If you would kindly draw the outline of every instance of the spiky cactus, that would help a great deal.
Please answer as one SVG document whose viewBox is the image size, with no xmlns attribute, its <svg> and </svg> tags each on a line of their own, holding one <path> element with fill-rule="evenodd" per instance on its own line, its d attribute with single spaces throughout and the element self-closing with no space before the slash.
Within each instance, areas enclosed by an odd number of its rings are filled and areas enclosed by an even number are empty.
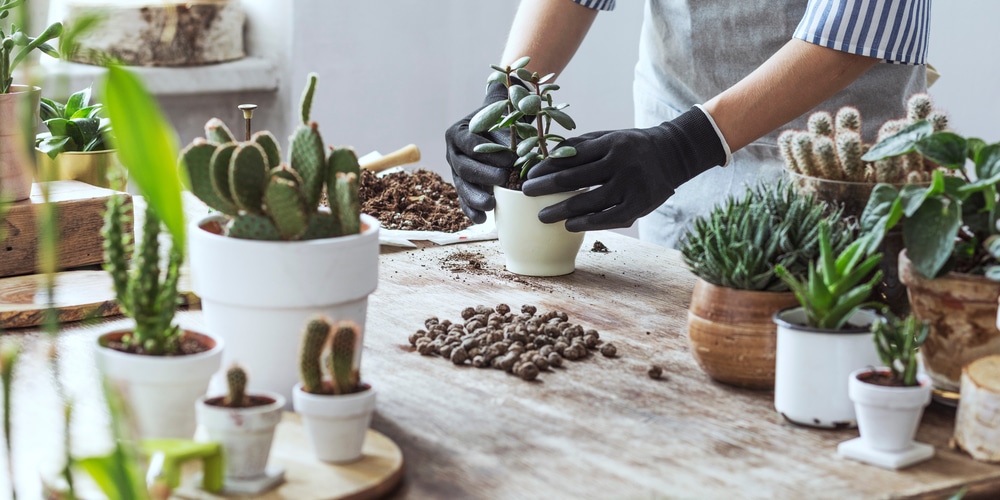
<svg viewBox="0 0 1000 500">
<path fill-rule="evenodd" d="M 329 370 L 332 376 L 333 384 L 333 393 L 337 395 L 356 392 L 359 384 L 359 371 L 353 367 L 356 349 L 356 343 L 359 336 L 359 328 L 352 322 L 339 322 L 333 334 L 331 344 L 331 354 L 329 358 Z"/>
<path fill-rule="evenodd" d="M 306 392 L 314 394 L 325 394 L 325 389 L 323 384 L 322 369 L 322 356 L 330 331 L 330 325 L 323 316 L 312 319 L 308 322 L 302 343 L 300 354 L 300 377 L 302 384 L 302 389 Z"/>
<path fill-rule="evenodd" d="M 111 275 L 119 306 L 124 314 L 135 320 L 133 332 L 121 339 L 136 352 L 153 355 L 169 355 L 179 353 L 181 330 L 172 322 L 178 302 L 177 286 L 184 253 L 182 248 L 171 246 L 166 270 L 161 269 L 159 236 L 161 229 L 160 219 L 150 206 L 146 208 L 142 239 L 137 247 L 133 248 L 131 234 L 124 234 L 122 230 L 124 220 L 127 216 L 123 196 L 112 196 L 108 202 L 102 234 L 104 238 L 105 263 L 104 267 Z M 132 259 L 131 269 L 128 261 Z"/>
<path fill-rule="evenodd" d="M 301 240 L 336 237 L 360 232 L 360 204 L 358 195 L 360 170 L 355 152 L 350 147 L 332 148 L 328 155 L 316 123 L 308 121 L 318 78 L 311 73 L 301 101 L 302 122 L 289 139 L 290 158 L 287 164 L 281 163 L 281 152 L 276 139 L 267 131 L 256 132 L 248 142 L 238 142 L 223 122 L 215 117 L 206 124 L 206 138 L 197 139 L 182 151 L 181 158 L 192 184 L 192 192 L 210 207 L 229 217 L 225 233 L 231 237 L 261 240 Z M 318 210 L 324 186 L 330 200 L 336 201 L 329 212 Z M 338 179 L 338 172 L 349 176 L 343 182 Z M 350 181 L 349 174 L 354 174 L 354 182 Z"/>
<path fill-rule="evenodd" d="M 247 376 L 245 370 L 240 366 L 235 364 L 227 370 L 227 378 L 228 392 L 224 398 L 223 402 L 226 407 L 237 408 L 249 406 L 249 401 L 246 394 Z"/>
</svg>

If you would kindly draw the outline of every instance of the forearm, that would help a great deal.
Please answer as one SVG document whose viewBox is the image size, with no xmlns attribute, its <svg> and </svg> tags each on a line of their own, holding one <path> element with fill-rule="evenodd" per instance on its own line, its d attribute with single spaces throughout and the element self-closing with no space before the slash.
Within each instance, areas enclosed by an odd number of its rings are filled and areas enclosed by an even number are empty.
<svg viewBox="0 0 1000 500">
<path fill-rule="evenodd" d="M 735 85 L 708 101 L 704 106 L 715 121 L 730 147 L 734 152 L 787 123 L 833 96 L 878 63 L 879 59 L 851 54 L 815 45 L 801 40 L 793 39 L 756 70 Z"/>
<path fill-rule="evenodd" d="M 530 70 L 542 74 L 554 73 L 558 76 L 566 67 L 580 45 L 597 15 L 597 10 L 584 7 L 570 0 L 522 0 L 516 13 L 502 58 L 502 64 L 509 64 L 521 57 L 526 55 L 531 57 Z"/>
</svg>

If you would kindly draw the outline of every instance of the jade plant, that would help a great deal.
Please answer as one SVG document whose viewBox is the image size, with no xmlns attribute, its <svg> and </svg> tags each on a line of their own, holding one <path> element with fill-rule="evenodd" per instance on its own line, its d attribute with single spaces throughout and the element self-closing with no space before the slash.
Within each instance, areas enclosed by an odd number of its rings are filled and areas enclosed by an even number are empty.
<svg viewBox="0 0 1000 500">
<path fill-rule="evenodd" d="M 866 257 L 869 244 L 867 236 L 855 240 L 837 255 L 831 244 L 829 225 L 825 221 L 819 223 L 819 240 L 820 250 L 819 259 L 809 267 L 807 277 L 803 280 L 795 276 L 781 264 L 775 266 L 775 273 L 794 293 L 806 313 L 807 326 L 826 330 L 840 330 L 857 311 L 864 307 L 873 289 L 881 278 L 881 271 L 875 271 L 881 259 L 881 253 Z"/>
<path fill-rule="evenodd" d="M 566 138 L 551 131 L 553 121 L 569 131 L 577 128 L 574 121 L 564 110 L 568 104 L 553 104 L 553 92 L 559 89 L 559 85 L 547 82 L 554 78 L 554 73 L 543 76 L 524 68 L 530 63 L 530 57 L 521 57 L 509 66 L 490 65 L 493 71 L 488 79 L 488 84 L 502 84 L 508 91 L 507 99 L 495 102 L 479 111 L 470 121 L 470 132 L 475 133 L 509 131 L 509 145 L 500 143 L 487 143 L 476 146 L 474 151 L 480 153 L 493 153 L 503 151 L 513 152 L 518 158 L 511 167 L 519 172 L 519 178 L 523 179 L 534 165 L 547 158 L 562 158 L 574 156 L 577 152 L 572 146 L 552 147 L 549 143 L 559 144 Z"/>
<path fill-rule="evenodd" d="M 716 206 L 708 216 L 697 219 L 682 240 L 680 249 L 685 262 L 694 274 L 712 284 L 733 289 L 778 292 L 789 291 L 788 286 L 775 275 L 774 268 L 779 264 L 793 276 L 805 276 L 811 263 L 820 255 L 819 226 L 824 221 L 831 229 L 831 247 L 836 252 L 842 251 L 853 238 L 853 229 L 842 220 L 840 211 L 831 209 L 813 196 L 800 193 L 790 185 L 780 183 L 748 188 L 743 198 L 729 197 L 725 203 Z"/>
<path fill-rule="evenodd" d="M 353 366 L 356 353 L 356 346 L 360 334 L 357 325 L 346 321 L 340 322 L 333 326 L 322 316 L 310 320 L 306 327 L 300 357 L 300 375 L 303 391 L 314 394 L 330 394 L 337 395 L 350 394 L 362 390 L 359 371 Z M 332 377 L 328 383 L 323 378 L 324 350 L 329 343 L 329 354 L 325 356 L 326 368 Z"/>
<path fill-rule="evenodd" d="M 27 36 L 18 25 L 11 23 L 5 23 L 0 28 L 0 94 L 9 94 L 13 81 L 13 73 L 17 67 L 33 50 L 37 49 L 53 57 L 59 58 L 59 52 L 47 42 L 62 35 L 63 27 L 61 23 L 57 22 L 51 24 L 36 37 Z M 8 19 L 13 9 L 21 7 L 27 0 L 0 0 L 0 20 Z"/>
<path fill-rule="evenodd" d="M 332 148 L 328 156 L 316 123 L 308 120 L 318 78 L 315 74 L 311 74 L 301 100 L 301 122 L 290 139 L 290 159 L 282 164 L 280 147 L 272 133 L 265 131 L 256 132 L 248 141 L 237 141 L 223 122 L 215 117 L 206 124 L 206 138 L 199 138 L 182 151 L 181 160 L 190 178 L 192 192 L 210 207 L 229 218 L 225 226 L 226 235 L 237 238 L 260 240 L 308 240 L 360 233 L 359 166 L 355 152 L 349 148 Z M 324 186 L 330 201 L 329 211 L 319 209 Z"/>
<path fill-rule="evenodd" d="M 109 197 L 102 234 L 104 238 L 105 268 L 111 276 L 118 303 L 122 313 L 136 321 L 133 330 L 120 339 L 124 348 L 131 352 L 150 355 L 180 355 L 182 332 L 173 322 L 175 311 L 179 302 L 177 289 L 180 270 L 184 257 L 184 249 L 175 243 L 169 248 L 166 269 L 161 269 L 159 236 L 161 231 L 161 220 L 151 206 L 146 208 L 141 240 L 133 249 L 131 233 L 124 233 L 122 227 L 127 214 L 123 195 Z"/>
<path fill-rule="evenodd" d="M 53 159 L 63 152 L 88 152 L 110 150 L 112 140 L 110 119 L 100 116 L 103 104 L 90 104 L 91 88 L 89 87 L 71 95 L 65 104 L 43 97 L 40 106 L 40 116 L 48 131 L 37 134 L 35 147 Z"/>
<path fill-rule="evenodd" d="M 871 326 L 878 354 L 884 365 L 889 368 L 893 382 L 899 385 L 909 387 L 918 385 L 917 376 L 917 352 L 929 334 L 929 323 L 919 320 L 914 316 L 909 316 L 903 320 L 888 313 L 885 318 L 878 318 Z"/>
</svg>

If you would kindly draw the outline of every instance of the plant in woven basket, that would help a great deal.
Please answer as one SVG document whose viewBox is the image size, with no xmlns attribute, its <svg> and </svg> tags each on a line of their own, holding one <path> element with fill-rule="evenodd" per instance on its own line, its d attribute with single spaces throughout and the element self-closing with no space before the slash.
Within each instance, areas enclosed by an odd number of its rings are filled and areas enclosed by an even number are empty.
<svg viewBox="0 0 1000 500">
<path fill-rule="evenodd" d="M 685 261 L 694 274 L 712 284 L 735 289 L 779 292 L 788 290 L 787 285 L 774 274 L 774 267 L 780 264 L 793 276 L 805 276 L 812 261 L 820 255 L 819 226 L 824 220 L 832 229 L 831 244 L 834 251 L 842 251 L 853 237 L 853 230 L 841 220 L 839 210 L 830 210 L 826 204 L 817 200 L 811 195 L 801 194 L 789 185 L 781 183 L 777 185 L 763 185 L 749 189 L 741 200 L 731 197 L 726 202 L 715 207 L 708 216 L 697 219 L 682 241 L 680 248 Z"/>
<path fill-rule="evenodd" d="M 903 386 L 917 386 L 917 352 L 929 334 L 929 323 L 918 320 L 914 315 L 901 319 L 890 314 L 885 316 L 877 318 L 871 326 L 879 356 L 884 365 L 889 368 L 893 380 Z"/>
<path fill-rule="evenodd" d="M 325 317 L 317 317 L 308 322 L 304 336 L 300 356 L 300 375 L 303 391 L 314 394 L 330 394 L 337 395 L 350 394 L 361 390 L 359 370 L 353 367 L 357 351 L 357 344 L 360 333 L 358 326 L 351 322 L 343 321 L 332 326 Z M 323 364 L 332 377 L 330 381 L 323 380 Z M 324 358 L 324 350 L 329 343 L 329 353 Z"/>
<path fill-rule="evenodd" d="M 281 163 L 281 153 L 276 138 L 268 131 L 259 131 L 246 142 L 238 142 L 222 121 L 215 117 L 206 124 L 206 139 L 198 138 L 181 152 L 181 159 L 190 178 L 192 191 L 207 205 L 228 217 L 225 229 L 227 236 L 258 240 L 308 240 L 360 233 L 359 166 L 355 152 L 350 147 L 332 148 L 328 155 L 316 123 L 308 120 L 318 77 L 312 73 L 301 99 L 301 123 L 290 139 L 290 157 L 287 163 Z M 329 211 L 319 209 L 324 187 L 330 202 Z"/>
</svg>

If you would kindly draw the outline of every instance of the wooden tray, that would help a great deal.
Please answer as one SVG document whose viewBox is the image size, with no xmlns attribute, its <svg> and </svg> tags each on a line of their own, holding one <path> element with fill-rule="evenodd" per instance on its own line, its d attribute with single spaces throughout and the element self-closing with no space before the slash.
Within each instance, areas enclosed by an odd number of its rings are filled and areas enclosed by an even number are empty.
<svg viewBox="0 0 1000 500">
<path fill-rule="evenodd" d="M 364 456 L 360 461 L 345 465 L 334 465 L 319 461 L 315 457 L 299 415 L 294 413 L 286 412 L 276 431 L 269 464 L 285 468 L 285 482 L 275 489 L 253 498 L 265 500 L 333 500 L 378 498 L 392 491 L 402 478 L 403 456 L 399 447 L 385 435 L 369 429 L 363 449 Z M 214 500 L 234 497 L 221 496 L 208 493 L 196 487 L 195 474 L 191 474 L 182 485 L 173 492 L 173 497 L 190 500 Z"/>
</svg>

